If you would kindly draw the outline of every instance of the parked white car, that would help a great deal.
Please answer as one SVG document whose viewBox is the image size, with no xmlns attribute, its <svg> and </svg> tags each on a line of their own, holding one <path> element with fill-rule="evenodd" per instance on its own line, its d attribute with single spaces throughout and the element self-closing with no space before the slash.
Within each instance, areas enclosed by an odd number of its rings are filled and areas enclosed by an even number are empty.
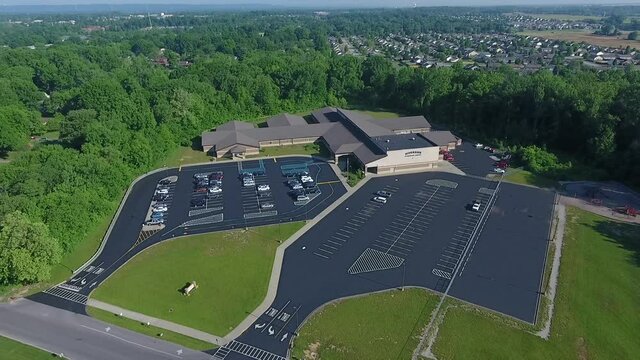
<svg viewBox="0 0 640 360">
<path fill-rule="evenodd" d="M 155 194 L 161 194 L 165 195 L 168 194 L 169 190 L 165 188 L 163 188 L 156 190 Z"/>
<path fill-rule="evenodd" d="M 481 149 L 485 146 L 484 145 L 480 143 L 476 143 L 475 146 L 476 148 Z"/>
<path fill-rule="evenodd" d="M 270 209 L 274 207 L 274 204 L 272 203 L 263 203 L 260 205 L 261 209 Z"/>
<path fill-rule="evenodd" d="M 215 186 L 208 188 L 208 192 L 211 194 L 217 194 L 222 193 L 222 189 L 219 187 Z"/>
<path fill-rule="evenodd" d="M 496 173 L 500 174 L 504 174 L 505 172 L 505 170 L 501 168 L 494 168 L 493 172 L 494 171 Z"/>
<path fill-rule="evenodd" d="M 473 202 L 472 206 L 472 210 L 477 211 L 479 211 L 481 205 L 480 201 L 477 201 L 477 200 Z"/>
<path fill-rule="evenodd" d="M 296 184 L 292 186 L 292 189 L 295 190 L 303 189 L 303 188 L 302 184 Z"/>
<path fill-rule="evenodd" d="M 309 176 L 303 176 L 302 175 L 301 180 L 303 183 L 311 182 L 315 181 Z"/>
<path fill-rule="evenodd" d="M 164 212 L 168 211 L 168 207 L 165 205 L 156 205 L 153 207 L 153 211 L 156 212 Z"/>
<path fill-rule="evenodd" d="M 270 190 L 270 186 L 266 184 L 262 184 L 257 186 L 257 190 L 263 192 L 268 191 Z"/>
<path fill-rule="evenodd" d="M 375 196 L 372 200 L 379 203 L 384 204 L 388 203 L 387 202 L 387 198 L 380 196 Z"/>
</svg>

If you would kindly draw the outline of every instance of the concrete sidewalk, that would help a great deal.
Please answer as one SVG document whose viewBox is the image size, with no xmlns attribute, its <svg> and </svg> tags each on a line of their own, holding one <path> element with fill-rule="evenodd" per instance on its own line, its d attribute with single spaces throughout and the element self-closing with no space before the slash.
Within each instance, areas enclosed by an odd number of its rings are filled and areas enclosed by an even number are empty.
<svg viewBox="0 0 640 360">
<path fill-rule="evenodd" d="M 344 202 L 371 179 L 379 177 L 402 175 L 414 173 L 439 172 L 446 172 L 463 175 L 463 172 L 447 162 L 441 162 L 438 167 L 427 170 L 413 171 L 381 175 L 369 174 L 354 187 L 349 187 L 346 183 L 346 179 L 335 164 L 330 164 L 333 170 L 346 188 L 347 192 L 324 210 L 313 219 L 307 221 L 305 225 L 277 248 L 267 293 L 262 303 L 230 332 L 223 337 L 219 337 L 202 331 L 168 321 L 152 317 L 93 299 L 89 299 L 87 305 L 116 314 L 122 314 L 123 317 L 151 325 L 214 344 L 222 346 L 238 337 L 262 314 L 267 310 L 276 297 L 285 250 L 336 208 Z"/>
<path fill-rule="evenodd" d="M 106 303 L 93 299 L 89 299 L 86 305 L 116 314 L 121 314 L 120 316 L 143 323 L 148 323 L 151 325 L 200 340 L 218 345 L 222 345 L 224 341 L 220 337 L 198 330 L 178 324 L 168 321 L 149 316 Z"/>
</svg>

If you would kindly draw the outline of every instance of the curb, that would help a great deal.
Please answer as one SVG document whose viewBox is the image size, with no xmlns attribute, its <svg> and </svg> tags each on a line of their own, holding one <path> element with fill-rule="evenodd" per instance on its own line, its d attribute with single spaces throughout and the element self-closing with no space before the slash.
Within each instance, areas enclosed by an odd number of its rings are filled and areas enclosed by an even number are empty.
<svg viewBox="0 0 640 360">
<path fill-rule="evenodd" d="M 155 173 L 167 170 L 170 168 L 163 167 L 148 172 L 139 176 L 132 181 L 124 195 L 117 210 L 112 219 L 108 228 L 103 238 L 99 247 L 96 251 L 92 257 L 75 270 L 73 272 L 74 275 L 78 273 L 96 259 L 102 252 L 110 235 L 113 228 L 115 224 L 117 219 L 118 219 L 126 201 L 128 198 L 135 184 L 144 178 Z"/>
<path fill-rule="evenodd" d="M 309 220 L 305 225 L 277 248 L 272 269 L 267 293 L 262 303 L 255 309 L 239 324 L 231 331 L 223 337 L 225 343 L 230 341 L 241 335 L 255 320 L 259 316 L 268 309 L 268 308 L 275 299 L 280 278 L 284 257 L 285 250 L 320 221 L 345 201 L 352 195 L 370 179 L 375 177 L 372 176 L 363 178 L 354 188 L 347 188 L 347 192 L 344 194 L 331 205 L 325 209 L 313 219 Z"/>
</svg>

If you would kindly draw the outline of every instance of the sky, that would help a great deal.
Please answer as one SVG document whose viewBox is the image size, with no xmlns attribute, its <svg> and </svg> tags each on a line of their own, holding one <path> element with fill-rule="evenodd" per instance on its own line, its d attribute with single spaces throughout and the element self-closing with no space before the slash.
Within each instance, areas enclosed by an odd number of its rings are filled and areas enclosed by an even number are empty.
<svg viewBox="0 0 640 360">
<path fill-rule="evenodd" d="M 114 5 L 119 4 L 222 4 L 226 5 L 233 4 L 267 4 L 285 6 L 299 6 L 325 8 L 330 7 L 378 7 L 393 7 L 397 6 L 404 7 L 413 5 L 422 6 L 472 6 L 505 5 L 549 5 L 572 4 L 602 4 L 606 5 L 625 4 L 640 4 L 640 0 L 0 0 L 0 5 L 64 5 L 108 4 Z"/>
</svg>

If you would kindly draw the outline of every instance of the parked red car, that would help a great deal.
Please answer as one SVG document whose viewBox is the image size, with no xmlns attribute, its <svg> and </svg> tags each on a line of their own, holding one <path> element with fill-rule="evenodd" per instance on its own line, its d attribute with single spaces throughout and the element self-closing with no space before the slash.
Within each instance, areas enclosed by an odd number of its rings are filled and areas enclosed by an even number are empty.
<svg viewBox="0 0 640 360">
<path fill-rule="evenodd" d="M 503 160 L 499 161 L 494 164 L 497 168 L 504 169 L 508 168 L 509 167 L 509 163 L 507 161 Z"/>
</svg>

